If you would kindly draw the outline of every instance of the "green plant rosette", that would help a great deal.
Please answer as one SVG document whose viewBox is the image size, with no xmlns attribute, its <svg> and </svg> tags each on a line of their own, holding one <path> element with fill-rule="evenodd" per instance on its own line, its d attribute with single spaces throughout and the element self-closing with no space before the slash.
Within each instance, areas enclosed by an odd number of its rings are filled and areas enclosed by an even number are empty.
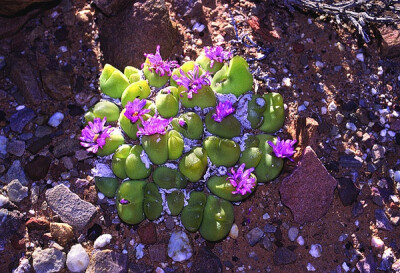
<svg viewBox="0 0 400 273">
<path fill-rule="evenodd" d="M 235 189 L 231 184 L 228 179 L 227 175 L 223 176 L 214 176 L 210 178 L 207 182 L 207 186 L 210 191 L 217 196 L 224 199 L 228 201 L 235 202 L 241 201 L 248 197 L 249 196 L 255 191 L 257 184 L 257 179 L 255 184 L 256 185 L 252 188 L 250 193 L 246 193 L 245 195 L 237 194 L 233 194 L 231 193 L 235 191 Z M 255 174 L 250 176 L 256 178 Z"/>
<path fill-rule="evenodd" d="M 121 179 L 123 179 L 127 178 L 126 170 L 125 169 L 125 165 L 126 159 L 128 156 L 132 147 L 132 145 L 128 144 L 123 144 L 118 147 L 115 151 L 113 157 L 111 167 L 114 174 Z"/>
<path fill-rule="evenodd" d="M 256 176 L 258 182 L 267 182 L 272 180 L 276 178 L 280 173 L 283 167 L 283 159 L 274 156 L 273 150 L 268 143 L 268 141 L 272 141 L 275 145 L 277 140 L 275 136 L 264 134 L 255 136 L 259 139 L 259 148 L 261 149 L 262 153 L 261 159 L 259 163 L 255 169 L 254 173 Z"/>
<path fill-rule="evenodd" d="M 204 51 L 201 55 L 200 54 L 196 60 L 196 63 L 200 65 L 203 70 L 207 71 L 212 75 L 219 71 L 223 66 L 223 63 L 215 61 L 212 68 L 210 67 L 211 61 L 208 57 L 205 56 Z"/>
<path fill-rule="evenodd" d="M 170 130 L 167 134 L 168 134 L 168 159 L 171 160 L 175 160 L 179 158 L 183 154 L 184 146 L 184 141 L 181 135 L 178 131 L 174 130 Z"/>
<path fill-rule="evenodd" d="M 125 89 L 129 84 L 129 80 L 121 71 L 114 67 L 108 64 L 106 64 L 100 76 L 99 83 L 100 81 L 100 88 L 103 93 L 113 98 L 121 98 L 121 96 Z"/>
<path fill-rule="evenodd" d="M 153 87 L 159 88 L 165 85 L 167 82 L 169 78 L 170 77 L 166 74 L 163 76 L 161 76 L 154 71 L 154 69 L 149 68 L 148 63 L 149 65 L 149 61 L 150 60 L 146 59 L 145 64 L 142 71 L 151 86 L 155 86 Z"/>
<path fill-rule="evenodd" d="M 140 70 L 134 67 L 130 66 L 126 66 L 124 70 L 124 75 L 129 79 L 129 83 L 131 84 L 140 80 L 141 79 L 140 72 L 141 74 Z"/>
<path fill-rule="evenodd" d="M 180 133 L 185 137 L 191 139 L 201 139 L 203 132 L 203 124 L 201 119 L 200 116 L 193 112 L 187 112 L 185 113 L 184 113 L 178 117 L 173 119 L 171 123 L 174 129 Z M 186 124 L 184 127 L 179 124 L 179 120 L 183 120 Z"/>
<path fill-rule="evenodd" d="M 204 149 L 200 147 L 196 147 L 191 150 L 188 154 L 184 155 L 179 163 L 179 169 L 184 176 L 188 178 L 189 181 L 193 182 L 197 182 L 202 178 L 206 171 L 208 163 L 207 158 L 207 154 Z"/>
<path fill-rule="evenodd" d="M 95 184 L 99 191 L 105 195 L 106 197 L 111 198 L 115 197 L 116 192 L 119 185 L 119 181 L 117 178 L 111 177 L 101 177 L 97 176 L 93 179 L 95 179 Z"/>
<path fill-rule="evenodd" d="M 136 98 L 142 99 L 146 99 L 150 94 L 150 87 L 147 81 L 145 80 L 140 80 L 138 81 L 133 83 L 126 87 L 126 88 L 123 92 L 121 98 L 121 103 L 124 108 L 128 102 L 132 102 Z"/>
<path fill-rule="evenodd" d="M 213 110 L 208 113 L 207 114 L 205 118 L 205 124 L 207 129 L 210 133 L 218 136 L 224 138 L 231 138 L 239 136 L 241 132 L 241 125 L 239 121 L 232 115 L 229 115 L 226 117 L 220 122 L 216 122 L 212 117 L 212 116 L 215 112 L 215 110 Z"/>
<path fill-rule="evenodd" d="M 188 201 L 188 205 L 183 208 L 181 215 L 181 221 L 183 225 L 188 231 L 192 232 L 196 232 L 200 227 L 203 219 L 204 209 L 206 204 L 207 198 L 206 194 L 202 192 L 192 192 Z"/>
<path fill-rule="evenodd" d="M 176 116 L 179 110 L 178 88 L 174 87 L 171 86 L 162 90 L 157 94 L 156 99 L 156 107 L 160 115 L 165 118 L 168 118 Z"/>
<path fill-rule="evenodd" d="M 106 117 L 107 122 L 113 122 L 118 120 L 119 114 L 119 109 L 117 105 L 111 102 L 107 101 L 101 101 L 97 103 L 96 103 L 93 108 L 88 111 L 85 115 L 85 119 L 86 123 L 95 119 L 93 118 L 99 118 L 104 119 L 102 118 Z"/>
<path fill-rule="evenodd" d="M 168 148 L 168 136 L 167 134 L 161 135 L 163 134 L 155 134 L 150 136 L 144 135 L 142 138 L 142 145 L 151 162 L 158 165 L 164 164 L 168 159 L 169 155 Z"/>
<path fill-rule="evenodd" d="M 218 137 L 214 136 L 209 136 L 203 141 L 203 146 L 206 151 L 208 156 L 213 164 L 217 166 L 224 166 L 229 167 L 234 166 L 239 159 L 241 151 L 239 145 L 235 142 L 231 140 L 227 139 L 222 139 Z"/>
<path fill-rule="evenodd" d="M 111 154 L 121 145 L 125 143 L 124 138 L 121 132 L 121 131 L 115 129 L 110 133 L 110 137 L 106 138 L 106 142 L 103 148 L 99 148 L 96 154 L 96 155 L 101 156 L 106 156 Z"/>
<path fill-rule="evenodd" d="M 162 199 L 161 195 L 158 190 L 157 186 L 153 183 L 147 183 L 144 187 L 144 196 L 143 205 L 145 216 L 150 220 L 154 220 L 160 217 L 163 209 L 162 203 Z"/>
<path fill-rule="evenodd" d="M 263 123 L 259 129 L 267 133 L 274 133 L 280 129 L 284 125 L 285 116 L 284 105 L 282 96 L 278 93 L 268 93 L 263 96 L 266 102 L 266 108 L 263 115 L 264 119 Z"/>
<path fill-rule="evenodd" d="M 116 199 L 116 203 L 117 211 L 119 216 L 124 222 L 132 225 L 137 224 L 143 221 L 145 217 L 143 209 L 144 193 L 144 186 L 148 183 L 145 181 L 134 181 L 130 180 L 122 183 L 117 191 Z M 119 200 L 124 199 L 130 202 L 127 204 L 121 204 Z"/>
<path fill-rule="evenodd" d="M 156 184 L 161 188 L 168 189 L 175 188 L 182 189 L 186 187 L 188 182 L 187 183 L 187 178 L 183 175 L 182 175 L 178 169 L 174 169 L 164 166 L 158 166 L 154 171 L 152 176 L 155 183 Z"/>
<path fill-rule="evenodd" d="M 249 101 L 248 106 L 248 115 L 247 117 L 250 122 L 253 129 L 257 129 L 258 128 L 263 124 L 264 120 L 264 113 L 267 107 L 267 104 L 265 100 L 262 96 L 258 95 L 253 95 L 251 100 Z"/>
<path fill-rule="evenodd" d="M 181 212 L 184 206 L 184 194 L 180 191 L 176 190 L 167 195 L 167 204 L 171 215 L 176 216 Z"/>
</svg>

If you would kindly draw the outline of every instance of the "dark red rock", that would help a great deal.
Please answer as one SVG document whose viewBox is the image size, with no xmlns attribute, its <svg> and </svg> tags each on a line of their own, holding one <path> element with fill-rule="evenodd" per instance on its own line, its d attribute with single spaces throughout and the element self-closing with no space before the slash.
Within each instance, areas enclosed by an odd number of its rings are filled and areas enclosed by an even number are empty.
<svg viewBox="0 0 400 273">
<path fill-rule="evenodd" d="M 148 246 L 149 255 L 152 262 L 158 262 L 162 263 L 166 261 L 166 248 L 165 244 L 155 244 L 157 245 L 152 245 Z"/>
<path fill-rule="evenodd" d="M 50 158 L 45 156 L 40 155 L 36 157 L 30 162 L 25 166 L 25 171 L 30 178 L 34 181 L 36 181 L 45 178 L 48 172 L 50 166 L 51 160 Z"/>
<path fill-rule="evenodd" d="M 139 1 L 131 1 L 125 9 L 115 16 L 109 18 L 105 17 L 101 27 L 100 36 L 101 45 L 105 61 L 122 70 L 127 65 L 136 67 L 140 67 L 145 60 L 144 53 L 154 53 L 158 44 L 160 46 L 161 56 L 165 59 L 171 57 L 173 49 L 179 42 L 178 34 L 177 30 L 170 20 L 168 10 L 163 0 L 159 0 L 149 1 L 141 0 Z"/>
<path fill-rule="evenodd" d="M 71 85 L 71 81 L 70 76 L 66 73 L 61 71 L 53 70 L 46 70 L 41 72 L 41 76 L 45 92 L 51 97 L 59 101 L 63 101 L 72 96 Z"/>
<path fill-rule="evenodd" d="M 281 199 L 284 204 L 289 207 L 293 214 L 295 221 L 301 224 L 318 220 L 326 214 L 330 207 L 333 199 L 333 193 L 337 185 L 337 181 L 328 172 L 311 147 L 306 147 L 303 155 L 297 167 L 290 176 L 286 177 L 282 182 L 280 189 Z"/>
<path fill-rule="evenodd" d="M 200 248 L 197 254 L 194 259 L 193 264 L 191 268 L 190 273 L 200 273 L 204 272 L 211 273 L 217 273 L 222 272 L 222 264 L 219 258 L 212 252 L 207 248 Z"/>
<path fill-rule="evenodd" d="M 140 238 L 142 244 L 153 244 L 157 242 L 157 234 L 155 225 L 151 222 L 146 223 L 148 224 L 143 224 L 139 226 L 138 230 L 138 234 Z"/>
<path fill-rule="evenodd" d="M 50 228 L 50 223 L 46 218 L 42 217 L 32 217 L 34 218 L 30 218 L 26 223 L 26 227 L 27 227 L 29 231 L 38 230 L 49 230 Z"/>
<path fill-rule="evenodd" d="M 400 30 L 395 28 L 394 26 L 384 25 L 382 25 L 379 29 L 382 38 L 381 43 L 381 51 L 384 57 L 392 58 L 395 57 L 400 56 Z"/>
</svg>

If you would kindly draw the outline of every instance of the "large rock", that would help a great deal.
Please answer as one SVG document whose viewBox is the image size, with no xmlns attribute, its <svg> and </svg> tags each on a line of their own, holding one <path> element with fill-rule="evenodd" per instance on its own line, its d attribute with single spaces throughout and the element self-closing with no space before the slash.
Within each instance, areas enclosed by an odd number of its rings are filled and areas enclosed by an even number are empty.
<svg viewBox="0 0 400 273">
<path fill-rule="evenodd" d="M 53 211 L 58 214 L 63 222 L 67 223 L 73 227 L 79 229 L 85 228 L 95 214 L 96 212 L 96 207 L 90 203 L 83 200 L 76 194 L 70 191 L 70 189 L 65 186 L 61 184 L 46 191 L 46 199 L 48 204 Z"/>
<path fill-rule="evenodd" d="M 194 259 L 193 264 L 191 268 L 190 273 L 200 273 L 204 272 L 211 273 L 217 273 L 222 272 L 222 264 L 219 258 L 207 248 L 201 248 L 198 252 Z"/>
<path fill-rule="evenodd" d="M 33 266 L 35 270 L 36 273 L 42 273 L 57 272 L 61 271 L 64 267 L 64 266 L 66 259 L 66 254 L 63 252 L 54 248 L 48 248 L 43 250 L 40 248 L 36 248 L 32 255 L 33 261 Z"/>
<path fill-rule="evenodd" d="M 317 157 L 311 147 L 307 147 L 297 167 L 290 176 L 286 177 L 282 182 L 280 189 L 281 199 L 283 203 L 291 209 L 295 221 L 301 224 L 316 221 L 326 214 L 330 207 L 333 199 L 333 193 L 337 185 L 336 179 L 331 176 Z"/>
<path fill-rule="evenodd" d="M 87 268 L 86 273 L 107 273 L 111 272 L 116 273 L 125 273 L 127 270 L 127 255 L 120 254 L 111 250 L 105 250 L 94 253 L 91 257 L 91 259 L 88 267 Z"/>
<path fill-rule="evenodd" d="M 387 57 L 391 58 L 395 57 L 400 56 L 400 29 L 392 26 L 388 26 L 384 25 L 379 28 L 379 30 L 382 38 L 381 43 L 381 50 L 384 57 Z"/>
<path fill-rule="evenodd" d="M 25 186 L 28 185 L 28 181 L 27 179 L 24 171 L 19 160 L 15 160 L 8 170 L 5 176 L 0 179 L 2 181 L 7 184 L 11 182 L 11 181 L 15 179 L 19 180 L 20 183 Z"/>
<path fill-rule="evenodd" d="M 117 16 L 109 18 L 105 18 L 101 28 L 100 35 L 101 46 L 104 54 L 104 61 L 122 70 L 127 65 L 138 67 L 145 61 L 144 53 L 154 53 L 157 45 L 161 45 L 161 54 L 164 60 L 170 57 L 173 48 L 178 42 L 178 33 L 176 29 L 172 24 L 170 20 L 168 11 L 163 0 L 142 0 L 133 2 L 133 1 L 121 12 Z"/>
<path fill-rule="evenodd" d="M 12 1 L 2 1 L 0 12 L 1 17 L 2 16 L 12 16 L 22 11 L 33 4 L 43 2 L 50 2 L 55 0 L 14 0 Z"/>
<path fill-rule="evenodd" d="M 28 104 L 32 104 L 36 105 L 41 103 L 43 95 L 38 83 L 36 79 L 37 77 L 32 67 L 26 60 L 22 59 L 14 60 L 13 59 L 13 63 L 11 71 L 11 77 L 13 81 L 18 87 L 23 96 Z"/>
<path fill-rule="evenodd" d="M 18 211 L 9 211 L 5 209 L 0 209 L 0 245 L 4 246 L 11 237 L 18 231 L 21 226 L 23 222 L 23 215 Z"/>
<path fill-rule="evenodd" d="M 71 81 L 70 76 L 66 73 L 61 71 L 51 70 L 46 70 L 41 72 L 42 82 L 43 80 L 43 86 L 45 91 L 48 95 L 56 100 L 63 101 L 67 99 L 72 96 L 71 85 Z"/>
</svg>

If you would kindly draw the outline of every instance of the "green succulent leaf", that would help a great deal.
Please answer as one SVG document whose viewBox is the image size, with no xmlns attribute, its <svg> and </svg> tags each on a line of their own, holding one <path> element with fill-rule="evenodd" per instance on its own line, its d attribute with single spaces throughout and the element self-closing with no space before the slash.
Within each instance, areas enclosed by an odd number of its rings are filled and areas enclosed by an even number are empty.
<svg viewBox="0 0 400 273">
<path fill-rule="evenodd" d="M 116 197 L 115 196 L 116 192 L 119 185 L 119 181 L 117 178 L 111 177 L 99 177 L 97 176 L 93 179 L 95 179 L 95 184 L 96 186 L 99 190 L 102 193 L 106 196 L 110 198 Z"/>
<path fill-rule="evenodd" d="M 168 118 L 176 116 L 179 110 L 179 101 L 177 97 L 174 93 L 166 93 L 162 90 L 157 94 L 156 99 L 156 106 L 159 114 L 165 118 Z M 169 87 L 168 90 L 175 89 L 177 94 L 178 90 L 176 87 Z"/>
<path fill-rule="evenodd" d="M 102 147 L 104 148 L 99 148 L 96 154 L 99 156 L 104 156 L 112 154 L 119 146 L 125 143 L 124 138 L 120 131 L 118 130 L 113 130 L 110 134 L 110 138 L 109 136 L 106 140 L 106 144 Z"/>
<path fill-rule="evenodd" d="M 260 148 L 256 147 L 251 147 L 249 148 L 248 148 L 243 151 L 241 156 L 239 160 L 239 165 L 243 164 L 244 162 L 246 169 L 251 168 L 255 168 L 259 163 L 262 157 L 262 152 Z"/>
<path fill-rule="evenodd" d="M 194 139 L 201 139 L 201 137 L 203 133 L 203 124 L 201 119 L 196 113 L 192 112 L 187 112 L 177 117 L 179 118 L 174 118 L 171 123 L 174 129 L 180 133 L 187 138 Z M 186 124 L 186 125 L 182 127 L 179 123 L 179 120 L 183 120 Z"/>
<path fill-rule="evenodd" d="M 150 159 L 153 163 L 158 165 L 163 164 L 168 160 L 169 153 L 168 152 L 168 138 L 166 134 L 165 135 L 157 134 L 156 134 L 148 136 L 146 135 L 142 137 L 142 144 L 145 151 Z"/>
<path fill-rule="evenodd" d="M 126 66 L 124 70 L 124 74 L 129 80 L 129 84 L 139 81 L 141 77 L 140 74 L 140 70 L 134 67 L 130 66 Z"/>
<path fill-rule="evenodd" d="M 132 147 L 132 145 L 127 144 L 123 144 L 117 148 L 113 156 L 112 163 L 111 167 L 114 174 L 118 177 L 122 179 L 128 178 L 125 170 L 125 166 L 126 158 L 127 158 Z"/>
<path fill-rule="evenodd" d="M 196 63 L 200 65 L 203 70 L 207 71 L 211 74 L 215 74 L 217 72 L 223 67 L 223 63 L 222 63 L 215 61 L 213 66 L 214 67 L 210 68 L 211 61 L 208 57 L 207 58 L 203 52 L 201 55 L 200 54 L 196 60 Z"/>
<path fill-rule="evenodd" d="M 211 162 L 217 166 L 223 166 L 230 167 L 235 165 L 239 158 L 241 153 L 239 145 L 235 142 L 231 140 L 226 139 L 222 139 L 218 137 L 212 136 L 208 136 L 204 141 L 203 145 Z"/>
<path fill-rule="evenodd" d="M 144 199 L 143 204 L 145 216 L 150 220 L 154 220 L 160 217 L 163 208 L 162 205 L 162 199 L 161 195 L 158 190 L 157 186 L 153 183 L 147 183 L 144 187 Z"/>
<path fill-rule="evenodd" d="M 165 85 L 167 82 L 169 78 L 169 76 L 167 75 L 161 76 L 151 69 L 149 71 L 149 66 L 145 64 L 142 71 L 143 71 L 144 74 L 150 85 L 155 87 L 158 88 L 159 88 Z M 146 61 L 147 62 L 148 62 L 147 58 Z"/>
<path fill-rule="evenodd" d="M 151 171 L 151 167 L 149 166 L 146 167 L 146 164 L 142 162 L 141 155 L 143 148 L 139 145 L 133 145 L 128 155 L 125 162 L 125 171 L 128 177 L 132 179 L 144 179 L 148 177 L 150 175 Z"/>
<path fill-rule="evenodd" d="M 148 183 L 145 181 L 134 181 L 130 180 L 122 183 L 117 191 L 117 200 L 116 204 L 119 217 L 125 222 L 132 225 L 137 224 L 143 221 L 145 217 L 143 209 L 144 193 L 144 186 Z M 129 202 L 126 204 L 120 204 L 121 199 L 127 200 Z"/>
<path fill-rule="evenodd" d="M 199 229 L 203 219 L 204 210 L 206 203 L 207 198 L 204 192 L 192 192 L 188 201 L 188 205 L 183 208 L 181 215 L 181 221 L 183 225 L 187 230 L 191 232 L 195 232 Z"/>
<path fill-rule="evenodd" d="M 282 96 L 278 93 L 270 93 L 263 95 L 266 102 L 266 108 L 263 115 L 265 120 L 259 129 L 267 133 L 273 133 L 279 130 L 283 126 L 285 118 L 285 114 L 283 100 Z"/>
<path fill-rule="evenodd" d="M 153 175 L 153 179 L 156 184 L 161 188 L 168 189 L 174 188 L 178 188 L 180 189 L 185 188 L 188 182 L 187 181 L 186 177 L 181 174 L 178 169 L 175 169 L 169 168 L 165 166 L 159 166 L 154 170 Z"/>
<path fill-rule="evenodd" d="M 252 189 L 251 193 L 248 193 L 244 195 L 238 194 L 233 194 L 231 193 L 235 191 L 235 189 L 227 179 L 229 177 L 225 175 L 226 176 L 214 176 L 210 178 L 207 182 L 207 186 L 212 193 L 219 197 L 229 201 L 236 202 L 244 200 L 246 198 L 254 192 L 256 188 L 256 186 Z M 255 174 L 251 176 L 255 177 Z"/>
<path fill-rule="evenodd" d="M 121 71 L 114 67 L 108 64 L 106 64 L 103 70 L 99 80 L 100 82 L 100 88 L 104 94 L 105 94 L 113 98 L 121 98 L 121 96 L 125 89 L 129 84 L 129 80 L 128 79 Z"/>
<path fill-rule="evenodd" d="M 241 125 L 239 121 L 232 115 L 230 115 L 226 117 L 220 122 L 219 123 L 215 121 L 212 117 L 212 116 L 215 112 L 215 110 L 208 112 L 205 118 L 205 123 L 207 130 L 211 133 L 220 137 L 227 138 L 232 138 L 240 135 L 241 131 Z"/>
<path fill-rule="evenodd" d="M 123 92 L 121 98 L 121 103 L 124 108 L 128 102 L 132 102 L 136 98 L 142 99 L 146 99 L 150 94 L 150 88 L 147 81 L 145 80 L 142 80 L 135 82 L 126 87 L 126 88 Z"/>
<path fill-rule="evenodd" d="M 182 174 L 187 177 L 189 181 L 193 182 L 197 182 L 198 181 L 202 178 L 206 171 L 208 163 L 207 160 L 207 155 L 206 151 L 202 148 L 201 147 L 197 147 L 193 149 L 192 150 L 192 151 L 187 154 L 183 156 L 179 164 L 179 168 Z"/>
<path fill-rule="evenodd" d="M 184 194 L 180 191 L 176 190 L 167 195 L 167 201 L 168 207 L 171 213 L 171 215 L 176 216 L 181 212 L 184 206 Z"/>
<path fill-rule="evenodd" d="M 181 135 L 178 131 L 174 130 L 172 130 L 168 132 L 168 156 L 169 160 L 174 160 L 178 159 L 182 155 L 184 147 L 184 141 Z"/>
</svg>

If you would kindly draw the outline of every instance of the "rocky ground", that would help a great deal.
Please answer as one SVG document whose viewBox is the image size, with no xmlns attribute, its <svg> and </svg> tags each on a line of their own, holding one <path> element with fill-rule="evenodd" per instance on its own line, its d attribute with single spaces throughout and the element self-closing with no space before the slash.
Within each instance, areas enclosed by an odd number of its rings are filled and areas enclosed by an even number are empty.
<svg viewBox="0 0 400 273">
<path fill-rule="evenodd" d="M 180 1 L 176 0 L 138 1 L 111 0 L 107 1 L 62 0 L 36 3 L 30 6 L 23 4 L 37 1 L 21 1 L 0 13 L 0 179 L 3 184 L 0 197 L 0 272 L 68 272 L 68 267 L 77 269 L 76 256 L 88 265 L 86 272 L 321 272 L 400 272 L 400 203 L 399 199 L 400 183 L 400 117 L 399 94 L 400 88 L 400 41 L 397 30 L 386 27 L 371 31 L 372 42 L 366 45 L 353 29 L 346 26 L 335 26 L 329 19 L 299 12 L 291 13 L 266 1 Z M 281 176 L 270 184 L 260 186 L 254 195 L 235 207 L 235 225 L 229 237 L 218 243 L 205 242 L 198 233 L 188 234 L 193 256 L 182 262 L 174 262 L 167 253 L 171 233 L 183 231 L 178 219 L 166 215 L 155 223 L 147 221 L 135 226 L 126 225 L 118 219 L 113 200 L 98 193 L 94 185 L 92 169 L 100 162 L 80 147 L 78 139 L 82 126 L 81 117 L 85 111 L 99 100 L 98 79 L 104 63 L 110 63 L 121 69 L 128 64 L 139 67 L 143 60 L 143 53 L 153 52 L 160 43 L 162 55 L 179 62 L 196 57 L 204 46 L 221 45 L 248 59 L 255 78 L 257 92 L 277 91 L 284 96 L 287 116 L 285 126 L 279 135 L 299 140 L 294 164 L 288 161 Z M 267 57 L 259 61 L 250 60 L 262 57 L 266 49 L 274 49 Z M 257 46 L 247 47 L 248 38 L 255 42 Z"/>
</svg>

